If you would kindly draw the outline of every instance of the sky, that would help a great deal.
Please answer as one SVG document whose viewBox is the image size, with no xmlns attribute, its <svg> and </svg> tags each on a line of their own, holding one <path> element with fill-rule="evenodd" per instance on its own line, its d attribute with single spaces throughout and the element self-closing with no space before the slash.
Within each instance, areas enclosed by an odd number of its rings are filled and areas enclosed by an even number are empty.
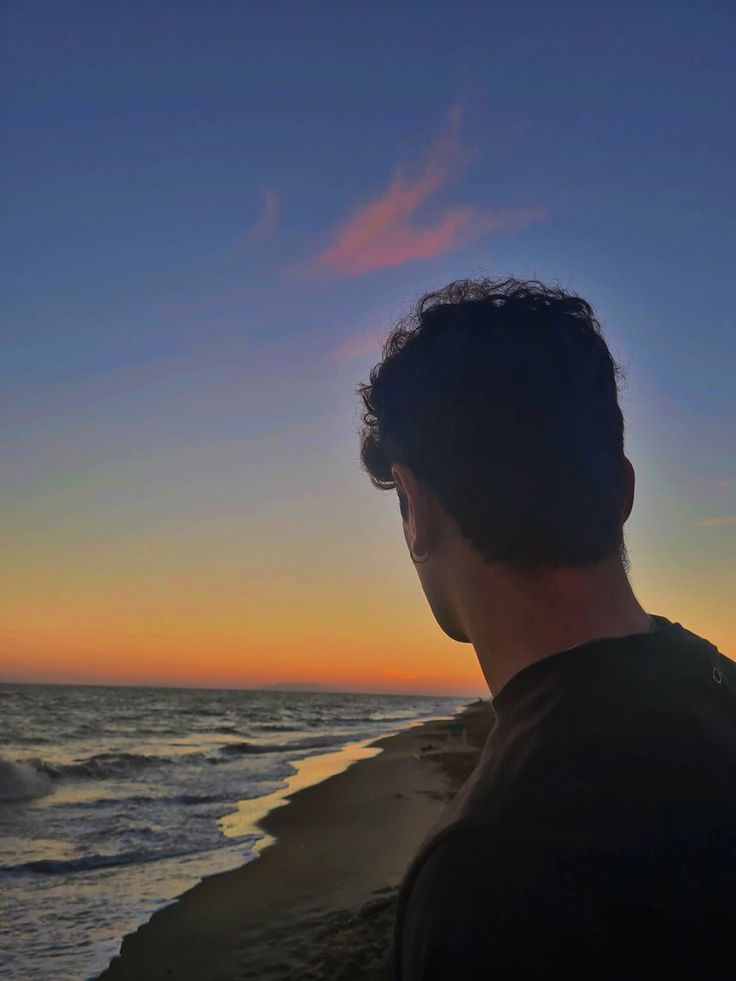
<svg viewBox="0 0 736 981">
<path fill-rule="evenodd" d="M 461 277 L 508 275 L 557 282 L 591 302 L 626 378 L 621 395 L 627 452 L 637 472 L 636 501 L 625 531 L 634 590 L 645 610 L 669 617 L 736 656 L 736 351 L 731 283 L 736 211 L 733 182 L 736 9 L 732 3 L 415 2 L 409 3 L 10 3 L 4 5 L 1 187 L 4 201 L 0 518 L 5 558 L 0 571 L 0 680 L 244 686 L 302 680 L 355 690 L 488 694 L 472 646 L 449 640 L 434 620 L 405 547 L 396 495 L 374 489 L 359 464 L 359 385 L 379 358 L 381 340 L 421 293 Z"/>
</svg>

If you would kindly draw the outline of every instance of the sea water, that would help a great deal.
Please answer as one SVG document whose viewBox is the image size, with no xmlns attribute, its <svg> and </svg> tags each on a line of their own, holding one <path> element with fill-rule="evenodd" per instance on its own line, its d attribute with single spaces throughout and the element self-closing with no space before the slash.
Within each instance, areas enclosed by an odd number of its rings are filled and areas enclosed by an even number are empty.
<svg viewBox="0 0 736 981">
<path fill-rule="evenodd" d="M 401 729 L 419 720 L 453 715 L 469 698 L 258 690 L 221 690 L 88 686 L 0 685 L 0 976 L 22 981 L 83 981 L 97 976 L 119 949 L 122 938 L 204 876 L 240 866 L 253 858 L 260 833 L 254 828 L 235 838 L 224 833 L 222 820 L 242 801 L 268 795 L 285 786 L 298 760 Z"/>
</svg>

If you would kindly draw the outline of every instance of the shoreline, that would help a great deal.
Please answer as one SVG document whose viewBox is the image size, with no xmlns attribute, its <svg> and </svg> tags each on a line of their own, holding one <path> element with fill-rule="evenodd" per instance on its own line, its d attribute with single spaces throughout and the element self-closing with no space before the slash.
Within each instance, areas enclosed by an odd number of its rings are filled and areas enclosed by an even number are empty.
<svg viewBox="0 0 736 981">
<path fill-rule="evenodd" d="M 234 870 L 208 875 L 123 939 L 120 950 L 96 981 L 233 981 L 237 978 L 270 981 L 292 977 L 339 978 L 337 963 L 325 973 L 325 962 L 340 949 L 339 937 L 347 944 L 338 964 L 356 958 L 345 979 L 379 978 L 397 887 L 420 841 L 473 768 L 494 716 L 487 701 L 467 704 L 455 714 L 421 721 L 376 738 L 302 760 L 285 788 L 268 797 L 241 802 L 236 811 L 219 820 L 224 832 L 263 834 L 256 847 L 257 856 Z M 448 722 L 463 721 L 469 745 L 448 746 Z M 321 777 L 318 772 L 340 763 L 340 769 Z"/>
<path fill-rule="evenodd" d="M 342 773 L 355 763 L 375 757 L 383 751 L 380 742 L 423 725 L 446 720 L 451 716 L 433 716 L 426 719 L 416 720 L 405 727 L 389 730 L 378 736 L 373 736 L 343 745 L 337 750 L 306 757 L 291 762 L 296 772 L 285 779 L 285 786 L 267 795 L 243 800 L 237 803 L 237 810 L 223 816 L 218 822 L 225 836 L 235 838 L 248 835 L 260 835 L 259 839 L 250 846 L 256 858 L 268 847 L 277 843 L 278 839 L 266 831 L 271 813 L 280 807 L 289 804 L 297 794 Z M 458 711 L 463 712 L 464 706 Z"/>
</svg>

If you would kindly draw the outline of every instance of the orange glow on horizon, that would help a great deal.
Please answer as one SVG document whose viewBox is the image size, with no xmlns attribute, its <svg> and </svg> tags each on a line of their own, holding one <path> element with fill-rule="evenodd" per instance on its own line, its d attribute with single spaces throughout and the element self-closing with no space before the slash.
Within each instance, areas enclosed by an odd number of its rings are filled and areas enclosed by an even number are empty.
<svg viewBox="0 0 736 981">
<path fill-rule="evenodd" d="M 318 685 L 343 690 L 484 696 L 489 694 L 472 646 L 450 641 L 426 615 L 416 618 L 396 612 L 381 622 L 360 621 L 336 614 L 330 630 L 325 627 L 324 610 L 278 624 L 199 618 L 171 610 L 155 619 L 77 613 L 67 607 L 63 619 L 60 610 L 47 609 L 44 618 L 28 608 L 27 616 L 6 624 L 0 661 L 0 680 L 38 682 L 163 685 L 223 688 L 245 688 L 287 683 Z M 712 610 L 703 609 L 702 624 L 684 615 L 669 614 L 670 618 L 713 641 L 727 656 L 733 656 L 733 647 L 728 644 L 728 622 L 713 623 Z M 668 615 L 664 606 L 649 604 L 648 609 Z"/>
<path fill-rule="evenodd" d="M 407 554 L 396 499 L 375 491 L 354 464 L 356 449 L 347 406 L 329 413 L 341 430 L 338 459 L 314 462 L 308 451 L 293 460 L 292 441 L 308 446 L 329 443 L 330 427 L 323 421 L 264 435 L 242 465 L 232 443 L 208 451 L 208 471 L 201 471 L 199 447 L 144 457 L 129 465 L 34 488 L 18 498 L 4 541 L 6 561 L 0 571 L 0 679 L 57 682 L 246 687 L 295 682 L 343 689 L 488 696 L 488 690 L 472 646 L 451 641 L 436 623 Z M 732 574 L 731 523 L 714 527 L 697 524 L 703 512 L 663 514 L 661 500 L 648 501 L 658 477 L 642 468 L 639 510 L 635 510 L 629 535 L 635 593 L 646 610 L 666 616 L 713 642 L 727 657 L 736 655 L 736 619 L 728 593 Z M 214 480 L 236 499 L 204 506 Z"/>
</svg>

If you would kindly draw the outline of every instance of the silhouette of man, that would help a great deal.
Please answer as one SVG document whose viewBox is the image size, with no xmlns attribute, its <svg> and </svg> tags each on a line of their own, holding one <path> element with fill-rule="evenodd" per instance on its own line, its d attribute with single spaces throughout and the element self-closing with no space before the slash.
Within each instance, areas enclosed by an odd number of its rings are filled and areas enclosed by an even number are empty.
<svg viewBox="0 0 736 981">
<path fill-rule="evenodd" d="M 713 644 L 662 615 L 647 613 L 632 591 L 623 528 L 634 503 L 635 471 L 624 453 L 624 420 L 617 400 L 620 375 L 590 305 L 578 296 L 537 281 L 458 280 L 421 298 L 385 341 L 381 360 L 358 390 L 364 403 L 360 461 L 376 487 L 397 490 L 405 540 L 432 612 L 449 638 L 473 645 L 492 697 L 495 722 L 475 770 L 421 845 L 401 885 L 389 962 L 391 981 L 458 981 L 532 979 L 736 978 L 736 667 Z"/>
</svg>

